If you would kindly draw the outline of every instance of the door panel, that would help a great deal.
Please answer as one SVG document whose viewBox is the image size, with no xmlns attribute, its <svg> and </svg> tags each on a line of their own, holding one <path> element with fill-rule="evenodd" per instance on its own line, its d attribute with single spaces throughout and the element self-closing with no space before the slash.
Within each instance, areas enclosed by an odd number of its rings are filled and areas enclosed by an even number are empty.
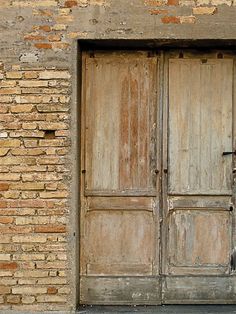
<svg viewBox="0 0 236 314">
<path fill-rule="evenodd" d="M 169 237 L 170 241 L 169 246 L 170 253 L 169 257 L 170 269 L 170 274 L 194 274 L 206 272 L 206 274 L 221 272 L 219 273 L 229 273 L 229 267 L 230 237 L 231 236 L 230 219 L 229 212 L 225 211 L 218 211 L 201 208 L 201 210 L 189 209 L 177 209 L 170 217 L 170 230 Z"/>
<path fill-rule="evenodd" d="M 152 263 L 154 258 L 153 254 L 154 240 L 154 230 L 152 212 L 132 211 L 125 211 L 124 209 L 116 210 L 105 210 L 99 211 L 98 209 L 92 211 L 87 214 L 86 223 L 87 237 L 84 255 L 87 265 L 86 271 L 88 275 L 119 275 L 123 276 L 130 275 L 152 275 Z"/>
<path fill-rule="evenodd" d="M 156 194 L 156 176 L 154 171 L 156 167 L 156 115 L 155 92 L 157 84 L 156 71 L 157 67 L 156 58 L 148 58 L 144 55 L 126 54 L 98 54 L 94 58 L 86 58 L 86 110 L 86 137 L 85 142 L 86 166 L 86 195 L 104 193 L 118 194 L 116 193 L 128 194 L 133 192 L 147 194 Z"/>
<path fill-rule="evenodd" d="M 213 60 L 189 59 L 170 59 L 169 64 L 169 177 L 168 186 L 169 194 L 173 194 L 232 195 L 231 175 L 232 171 L 232 158 L 222 158 L 222 151 L 232 151 L 232 114 L 233 60 L 211 59 Z"/>
<path fill-rule="evenodd" d="M 81 280 L 81 299 L 83 303 L 100 303 L 101 299 L 97 295 L 98 291 L 104 294 L 103 298 L 104 302 L 117 304 L 128 299 L 130 304 L 140 302 L 145 304 L 150 302 L 150 279 L 155 275 L 159 275 L 159 201 L 157 193 L 159 186 L 157 171 L 159 164 L 159 158 L 157 152 L 158 139 L 157 134 L 157 75 L 158 65 L 156 56 L 149 56 L 148 52 L 96 52 L 92 54 L 84 54 L 83 107 L 81 115 L 85 117 L 84 130 L 82 159 L 83 171 L 81 195 L 81 264 L 80 268 Z M 155 304 L 160 302 L 159 279 L 156 282 Z M 124 285 L 129 285 L 133 292 L 125 295 L 120 290 L 124 289 Z M 109 298 L 102 288 L 105 280 L 111 292 Z M 100 281 L 100 288 L 95 286 Z M 120 301 L 117 295 L 119 290 Z"/>
<path fill-rule="evenodd" d="M 233 59 L 217 59 L 212 56 L 208 58 L 194 57 L 186 58 L 168 59 L 168 108 L 166 116 L 168 117 L 168 136 L 167 140 L 168 154 L 168 174 L 166 178 L 166 201 L 163 232 L 163 269 L 165 274 L 169 276 L 224 275 L 230 274 L 230 257 L 232 250 L 232 214 L 230 210 L 232 202 L 232 156 L 222 156 L 223 151 L 233 151 Z M 168 290 L 165 285 L 165 299 L 168 303 Z M 176 295 L 180 300 L 181 290 L 177 289 Z M 191 303 L 191 297 L 187 296 L 188 301 Z M 192 282 L 194 286 L 194 278 Z"/>
</svg>

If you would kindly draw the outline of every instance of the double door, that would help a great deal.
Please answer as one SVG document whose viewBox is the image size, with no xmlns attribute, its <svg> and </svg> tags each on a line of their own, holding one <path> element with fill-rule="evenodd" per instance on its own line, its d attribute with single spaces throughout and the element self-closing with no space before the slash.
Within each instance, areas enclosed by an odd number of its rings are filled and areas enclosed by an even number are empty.
<svg viewBox="0 0 236 314">
<path fill-rule="evenodd" d="M 200 303 L 236 303 L 236 283 L 235 270 L 236 266 L 235 199 L 234 169 L 236 142 L 236 131 L 234 126 L 236 107 L 234 102 L 235 78 L 234 56 L 229 53 L 221 52 L 204 53 L 184 51 L 163 52 L 143 51 L 95 51 L 83 53 L 82 65 L 81 156 L 80 197 L 80 304 L 135 304 Z"/>
</svg>

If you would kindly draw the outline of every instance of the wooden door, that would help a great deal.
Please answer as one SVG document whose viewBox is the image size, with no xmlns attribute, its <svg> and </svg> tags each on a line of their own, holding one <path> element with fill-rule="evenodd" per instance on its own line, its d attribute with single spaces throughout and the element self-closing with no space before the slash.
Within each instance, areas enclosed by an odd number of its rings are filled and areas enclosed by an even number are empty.
<svg viewBox="0 0 236 314">
<path fill-rule="evenodd" d="M 157 126 L 158 103 L 157 86 L 158 66 L 157 57 L 151 55 L 147 52 L 95 52 L 83 54 L 83 62 L 82 154 L 81 203 L 81 216 L 80 303 L 85 304 L 131 304 L 160 303 L 159 258 L 159 180 L 158 171 L 160 162 L 157 152 L 158 143 Z"/>
<path fill-rule="evenodd" d="M 103 52 L 95 51 L 83 53 L 81 169 L 80 262 L 80 304 L 89 304 L 232 303 L 236 303 L 236 233 L 235 198 L 236 192 L 235 177 L 235 157 L 231 154 L 223 156 L 223 152 L 232 152 L 236 149 L 235 106 L 234 96 L 235 84 L 235 66 L 234 56 L 224 52 L 205 54 L 185 52 L 172 52 L 157 54 L 149 52 Z"/>
<path fill-rule="evenodd" d="M 233 194 L 232 155 L 222 155 L 224 151 L 231 152 L 236 148 L 233 128 L 234 116 L 233 92 L 234 84 L 233 58 L 215 54 L 205 56 L 184 54 L 180 56 L 167 58 L 166 66 L 168 81 L 167 91 L 168 101 L 165 112 L 165 119 L 166 131 L 165 137 L 166 143 L 164 157 L 165 179 L 163 183 L 165 191 L 165 203 L 163 227 L 163 244 L 162 271 L 165 276 L 163 283 L 163 303 L 225 303 L 236 302 L 234 271 L 230 263 L 235 244 Z"/>
</svg>

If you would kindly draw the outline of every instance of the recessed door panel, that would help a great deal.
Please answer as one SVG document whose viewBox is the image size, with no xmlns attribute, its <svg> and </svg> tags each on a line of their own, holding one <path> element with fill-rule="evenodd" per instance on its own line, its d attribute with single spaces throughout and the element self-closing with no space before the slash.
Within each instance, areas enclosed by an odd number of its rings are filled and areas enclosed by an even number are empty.
<svg viewBox="0 0 236 314">
<path fill-rule="evenodd" d="M 232 195 L 232 158 L 222 158 L 222 152 L 227 151 L 232 151 L 232 103 L 233 99 L 232 95 L 233 81 L 233 59 L 226 60 L 216 59 L 205 60 L 199 59 L 169 59 L 169 165 L 168 190 L 170 194 L 225 195 Z"/>
</svg>

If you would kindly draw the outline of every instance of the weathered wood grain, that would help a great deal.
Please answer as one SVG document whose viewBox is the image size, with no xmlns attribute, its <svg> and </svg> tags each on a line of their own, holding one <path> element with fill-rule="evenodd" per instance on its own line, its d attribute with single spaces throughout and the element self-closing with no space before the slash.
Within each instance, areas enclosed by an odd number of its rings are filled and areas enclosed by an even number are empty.
<svg viewBox="0 0 236 314">
<path fill-rule="evenodd" d="M 160 277 L 131 277 L 125 278 L 119 277 L 113 278 L 85 277 L 81 276 L 81 293 L 80 297 L 81 301 L 81 304 L 111 304 L 115 305 L 122 304 L 133 304 L 137 305 L 146 304 L 152 304 L 156 305 L 161 303 L 161 289 L 160 284 L 161 282 Z"/>
<path fill-rule="evenodd" d="M 112 55 L 106 54 L 105 56 L 101 55 L 97 57 L 86 59 L 86 163 L 86 189 L 90 191 L 113 191 L 142 190 L 146 191 L 155 190 L 155 182 L 153 183 L 153 176 L 156 177 L 154 171 L 156 167 L 155 161 L 156 159 L 156 138 L 152 138 L 153 128 L 156 133 L 156 116 L 152 114 L 154 105 L 156 107 L 156 92 L 157 88 L 156 83 L 157 58 L 149 58 L 145 55 L 129 55 L 126 59 L 125 54 L 120 54 Z"/>
<path fill-rule="evenodd" d="M 222 151 L 232 151 L 232 74 L 233 64 L 232 60 L 212 59 L 205 60 L 197 59 L 171 59 L 169 62 L 169 193 L 176 194 L 221 194 L 232 195 L 231 177 L 232 157 L 226 158 L 222 157 Z"/>
<path fill-rule="evenodd" d="M 231 221 L 229 212 L 204 209 L 199 210 L 187 209 L 183 210 L 179 209 L 174 212 L 170 215 L 169 232 L 169 263 L 172 268 L 171 273 L 175 275 L 175 267 L 182 267 L 182 275 L 195 272 L 200 273 L 210 274 L 211 270 L 210 268 L 217 268 L 219 265 L 219 272 L 223 273 L 221 268 L 224 268 L 224 273 L 229 272 L 229 254 L 231 246 Z M 187 271 L 183 267 L 190 267 Z"/>
</svg>

